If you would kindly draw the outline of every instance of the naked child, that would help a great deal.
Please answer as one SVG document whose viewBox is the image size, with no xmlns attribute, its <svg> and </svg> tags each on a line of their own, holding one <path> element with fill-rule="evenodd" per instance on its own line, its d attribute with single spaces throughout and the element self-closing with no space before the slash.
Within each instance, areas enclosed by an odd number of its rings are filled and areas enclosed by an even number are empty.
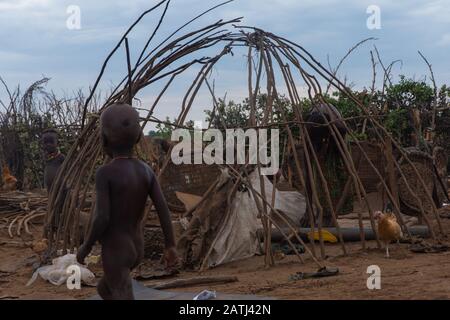
<svg viewBox="0 0 450 320">
<path fill-rule="evenodd" d="M 102 114 L 100 120 L 102 142 L 104 150 L 112 159 L 109 163 L 99 168 L 96 173 L 96 211 L 85 242 L 78 250 L 77 261 L 82 264 L 97 240 L 102 246 L 102 259 L 104 274 L 97 287 L 99 295 L 104 299 L 134 299 L 130 274 L 131 270 L 139 264 L 143 257 L 143 230 L 142 225 L 145 206 L 149 195 L 152 200 L 160 220 L 165 239 L 165 252 L 163 258 L 167 267 L 173 267 L 177 262 L 174 236 L 168 207 L 158 182 L 151 168 L 145 163 L 133 157 L 133 147 L 139 140 L 141 136 L 141 131 L 138 112 L 127 104 L 112 104 Z"/>
</svg>

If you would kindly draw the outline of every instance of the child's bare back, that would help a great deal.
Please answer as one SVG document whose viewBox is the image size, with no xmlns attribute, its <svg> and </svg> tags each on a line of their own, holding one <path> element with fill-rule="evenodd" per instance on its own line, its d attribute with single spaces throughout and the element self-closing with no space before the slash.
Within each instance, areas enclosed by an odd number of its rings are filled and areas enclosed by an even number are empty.
<svg viewBox="0 0 450 320">
<path fill-rule="evenodd" d="M 123 251 L 124 257 L 128 255 L 126 264 L 133 268 L 139 263 L 143 255 L 143 245 L 142 222 L 147 197 L 150 195 L 156 208 L 166 212 L 166 204 L 153 172 L 150 167 L 138 159 L 118 158 L 98 170 L 97 179 L 101 184 L 98 188 L 105 188 L 105 190 L 100 192 L 105 194 L 99 196 L 99 200 L 98 205 L 105 207 L 111 204 L 110 213 L 110 219 L 108 228 L 99 240 L 103 248 L 110 247 L 114 250 L 118 250 Z"/>
<path fill-rule="evenodd" d="M 128 105 L 111 105 L 103 114 L 101 120 L 104 149 L 114 160 L 98 169 L 96 175 L 96 212 L 86 242 L 78 249 L 77 260 L 82 263 L 96 241 L 100 242 L 102 246 L 102 260 L 104 271 L 104 275 L 98 286 L 98 291 L 103 299 L 133 299 L 130 271 L 139 264 L 143 256 L 143 237 L 142 222 L 148 195 L 152 200 L 159 217 L 165 238 L 166 251 L 165 256 L 166 264 L 170 266 L 176 263 L 175 244 L 168 207 L 154 173 L 148 165 L 141 161 L 132 157 L 132 148 L 139 138 L 136 132 L 140 130 L 137 112 Z"/>
</svg>

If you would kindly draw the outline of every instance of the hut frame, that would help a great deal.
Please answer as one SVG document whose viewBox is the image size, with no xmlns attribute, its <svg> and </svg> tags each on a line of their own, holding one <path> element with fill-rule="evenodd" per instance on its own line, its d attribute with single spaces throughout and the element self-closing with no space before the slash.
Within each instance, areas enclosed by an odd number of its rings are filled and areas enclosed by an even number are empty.
<svg viewBox="0 0 450 320">
<path fill-rule="evenodd" d="M 155 110 L 160 104 L 160 100 L 177 77 L 193 66 L 202 66 L 185 94 L 175 126 L 182 128 L 201 87 L 206 85 L 213 99 L 213 115 L 218 104 L 214 91 L 207 80 L 212 69 L 223 57 L 233 54 L 233 48 L 244 47 L 248 48 L 248 97 L 251 109 L 248 127 L 257 129 L 272 127 L 284 128 L 288 137 L 287 144 L 293 151 L 299 142 L 305 153 L 304 168 L 300 165 L 301 160 L 294 151 L 295 167 L 303 189 L 309 184 L 311 193 L 306 192 L 307 210 L 312 230 L 319 230 L 319 252 L 313 238 L 308 246 L 303 242 L 296 229 L 273 205 L 270 196 L 259 192 L 247 181 L 249 164 L 238 166 L 225 165 L 234 180 L 233 195 L 239 184 L 246 184 L 253 195 L 260 213 L 264 231 L 265 264 L 269 266 L 275 264 L 270 246 L 272 225 L 281 232 L 300 260 L 305 261 L 293 243 L 294 239 L 305 245 L 306 253 L 321 267 L 326 255 L 322 233 L 323 205 L 330 207 L 343 255 L 348 253 L 331 199 L 330 188 L 321 167 L 317 165 L 318 180 L 304 178 L 313 176 L 314 163 L 318 163 L 318 156 L 313 147 L 301 110 L 301 100 L 297 85 L 300 80 L 307 86 L 309 99 L 327 105 L 318 78 L 350 98 L 362 111 L 365 125 L 373 127 L 377 140 L 386 152 L 388 161 L 388 176 L 397 170 L 411 194 L 417 201 L 422 216 L 434 240 L 442 234 L 442 225 L 431 195 L 428 191 L 426 196 L 432 205 L 432 213 L 437 223 L 437 229 L 433 224 L 420 199 L 404 175 L 397 160 L 391 155 L 393 146 L 412 167 L 419 183 L 427 190 L 423 178 L 401 146 L 389 133 L 370 111 L 335 74 L 323 66 L 303 47 L 284 38 L 258 28 L 238 25 L 240 18 L 217 22 L 184 34 L 182 32 L 185 27 L 209 12 L 229 2 L 225 2 L 202 13 L 179 28 L 151 50 L 150 45 L 164 20 L 171 0 L 163 0 L 140 16 L 125 33 L 104 63 L 84 108 L 81 134 L 67 155 L 49 196 L 48 212 L 46 218 L 44 236 L 50 240 L 49 253 L 54 256 L 59 248 L 65 252 L 72 251 L 80 245 L 79 225 L 81 212 L 87 196 L 92 190 L 92 180 L 95 170 L 102 161 L 102 151 L 99 130 L 99 114 L 113 102 L 130 102 L 140 90 L 159 81 L 165 81 L 165 84 L 150 107 L 146 108 L 147 114 L 142 120 L 142 129 L 149 122 L 162 122 L 153 116 Z M 98 113 L 90 114 L 88 109 L 89 101 L 94 94 L 110 59 L 125 42 L 128 59 L 128 73 L 106 100 Z M 367 194 L 358 172 L 358 165 L 353 161 L 349 147 L 333 121 L 329 121 L 324 117 L 326 126 L 338 148 L 358 200 L 367 204 L 372 229 L 376 232 L 374 212 L 367 200 Z M 130 61 L 127 37 L 142 18 L 160 7 L 164 8 L 159 21 L 150 35 L 134 65 Z M 343 123 L 364 159 L 371 165 L 394 209 L 394 213 L 406 235 L 411 236 L 408 228 L 403 221 L 399 206 L 398 194 L 391 178 L 386 180 L 373 163 L 353 131 L 347 123 L 347 119 L 343 119 Z M 285 85 L 294 112 L 295 120 L 289 122 L 284 109 L 279 107 L 279 89 Z M 256 97 L 264 85 L 268 97 L 262 120 L 256 120 Z M 358 216 L 362 250 L 366 248 L 362 215 Z M 211 57 L 200 56 L 202 49 L 218 48 L 216 55 Z M 319 201 L 317 182 L 322 184 L 325 195 L 325 204 Z M 271 122 L 272 111 L 276 109 L 281 114 L 282 122 Z M 290 234 L 286 234 L 273 217 L 278 218 L 289 226 Z M 297 143 L 292 131 L 293 126 L 299 129 L 301 139 Z M 170 160 L 169 155 L 158 173 L 160 178 Z M 212 195 L 214 185 L 203 195 L 204 199 Z M 315 209 L 318 213 L 317 227 L 314 223 Z M 201 265 L 201 270 L 206 267 L 207 254 Z M 377 247 L 381 248 L 380 241 L 376 233 Z M 277 83 L 277 75 L 281 76 L 282 84 Z M 254 52 L 258 57 L 257 62 L 252 59 Z M 95 203 L 91 208 L 91 218 L 95 209 Z M 256 169 L 260 173 L 261 165 L 256 165 Z M 263 73 L 266 79 L 263 85 Z M 260 174 L 262 187 L 264 182 Z"/>
</svg>

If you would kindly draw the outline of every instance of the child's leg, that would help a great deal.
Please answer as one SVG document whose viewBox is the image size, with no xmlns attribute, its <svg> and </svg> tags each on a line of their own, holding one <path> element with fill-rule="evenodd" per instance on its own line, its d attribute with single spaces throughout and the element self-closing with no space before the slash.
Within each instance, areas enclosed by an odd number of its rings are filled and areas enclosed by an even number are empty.
<svg viewBox="0 0 450 320">
<path fill-rule="evenodd" d="M 108 276 L 105 272 L 105 284 L 110 294 L 110 300 L 134 300 L 134 295 L 132 289 L 132 284 L 130 274 L 130 269 L 121 267 L 114 271 L 114 274 L 109 274 Z"/>
<path fill-rule="evenodd" d="M 130 275 L 131 266 L 136 260 L 136 251 L 133 245 L 130 246 L 125 240 L 120 245 L 102 246 L 102 259 L 104 274 L 98 290 L 100 295 L 104 294 L 106 298 L 104 299 L 121 300 L 135 299 L 132 290 L 132 283 Z"/>
<path fill-rule="evenodd" d="M 134 262 L 130 268 L 130 270 L 132 270 L 136 268 L 142 261 L 144 257 L 144 253 L 143 246 L 140 246 L 136 245 L 136 250 L 137 254 L 136 258 Z"/>
<path fill-rule="evenodd" d="M 100 296 L 103 300 L 112 300 L 111 292 L 107 286 L 106 282 L 105 277 L 102 277 L 99 282 L 97 286 L 97 291 Z"/>
</svg>

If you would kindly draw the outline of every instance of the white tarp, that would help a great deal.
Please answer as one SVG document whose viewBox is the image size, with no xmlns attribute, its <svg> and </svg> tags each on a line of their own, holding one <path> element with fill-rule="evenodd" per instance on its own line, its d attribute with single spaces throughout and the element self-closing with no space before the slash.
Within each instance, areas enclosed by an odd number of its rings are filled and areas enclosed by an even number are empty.
<svg viewBox="0 0 450 320">
<path fill-rule="evenodd" d="M 228 218 L 219 231 L 213 245 L 213 249 L 208 260 L 208 266 L 212 267 L 224 263 L 247 258 L 257 254 L 261 254 L 261 247 L 257 235 L 257 231 L 262 225 L 258 217 L 259 213 L 257 207 L 250 190 L 242 192 L 236 192 Z M 275 197 L 274 208 L 286 214 L 298 227 L 300 221 L 306 210 L 306 205 L 304 196 L 296 191 L 281 191 L 275 190 Z M 255 171 L 250 174 L 250 182 L 256 192 L 261 193 L 260 179 L 257 172 Z M 271 203 L 273 189 L 273 185 L 267 177 L 263 176 L 266 196 L 267 200 Z"/>
<path fill-rule="evenodd" d="M 91 285 L 95 285 L 95 276 L 86 266 L 79 264 L 76 260 L 76 254 L 66 254 L 66 255 L 53 259 L 51 265 L 46 265 L 38 268 L 33 274 L 31 278 L 25 286 L 29 286 L 37 280 L 38 275 L 45 280 L 53 284 L 58 286 L 66 282 L 69 277 L 73 272 L 69 267 L 73 266 L 77 266 L 80 271 L 80 279 L 84 284 Z"/>
</svg>

